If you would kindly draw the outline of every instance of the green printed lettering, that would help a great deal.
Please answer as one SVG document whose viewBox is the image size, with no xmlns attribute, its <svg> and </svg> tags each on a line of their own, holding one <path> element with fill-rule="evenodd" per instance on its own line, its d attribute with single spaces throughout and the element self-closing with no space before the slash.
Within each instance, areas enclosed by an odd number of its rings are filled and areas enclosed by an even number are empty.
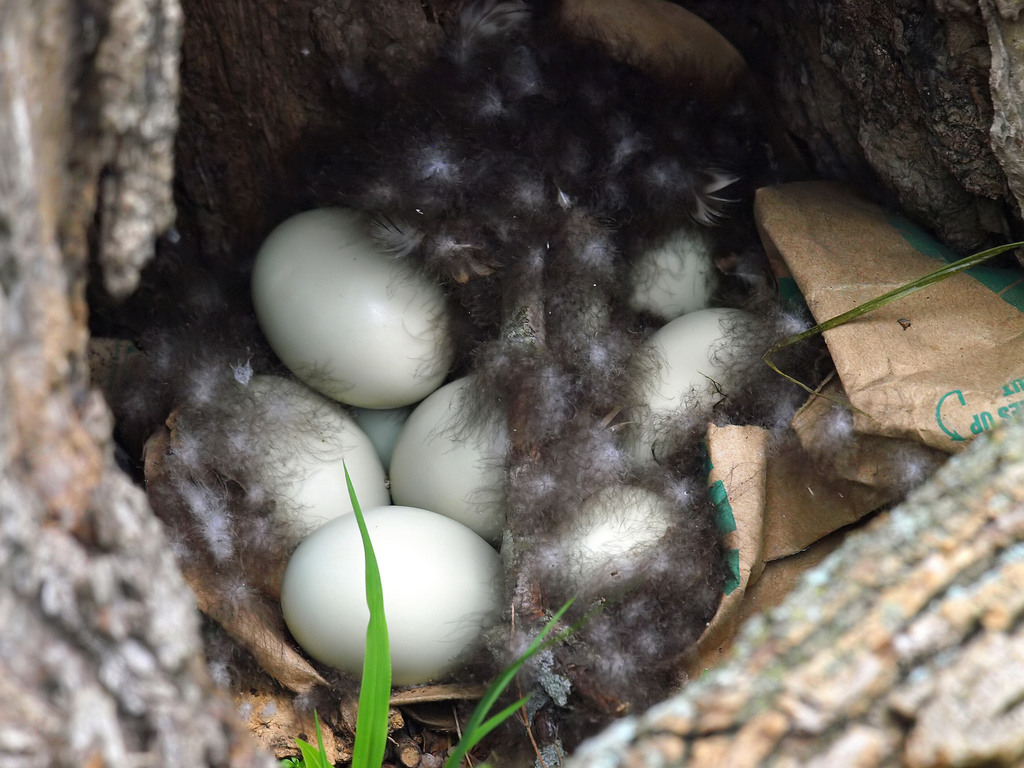
<svg viewBox="0 0 1024 768">
<path fill-rule="evenodd" d="M 939 400 L 936 407 L 936 422 L 940 429 L 953 441 L 965 441 L 965 438 L 960 435 L 956 430 L 952 430 L 945 426 L 943 422 L 941 413 L 943 405 L 949 397 L 954 396 L 957 398 L 962 406 L 966 406 L 966 400 L 960 390 L 953 390 L 944 394 Z"/>
<path fill-rule="evenodd" d="M 733 511 L 723 482 L 720 480 L 711 484 L 709 488 L 710 498 L 717 511 L 716 521 L 719 529 L 722 533 L 729 533 L 735 531 L 737 527 Z"/>
<path fill-rule="evenodd" d="M 724 591 L 726 595 L 730 594 L 740 585 L 741 581 L 739 554 L 739 550 L 734 548 L 725 552 L 725 556 L 728 569 Z"/>
<path fill-rule="evenodd" d="M 984 411 L 974 415 L 971 424 L 971 430 L 972 434 L 976 435 L 980 434 L 984 431 L 991 429 L 994 425 L 994 418 L 991 413 Z"/>
</svg>

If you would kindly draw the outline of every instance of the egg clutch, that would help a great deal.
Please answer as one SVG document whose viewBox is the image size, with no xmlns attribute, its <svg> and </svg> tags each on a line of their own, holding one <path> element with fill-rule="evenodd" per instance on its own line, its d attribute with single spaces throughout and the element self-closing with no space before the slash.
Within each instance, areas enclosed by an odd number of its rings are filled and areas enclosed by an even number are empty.
<svg viewBox="0 0 1024 768">
<path fill-rule="evenodd" d="M 256 258 L 252 276 L 254 306 L 259 323 L 276 354 L 309 389 L 287 378 L 255 377 L 247 385 L 256 400 L 275 401 L 309 417 L 268 441 L 267 474 L 280 480 L 275 490 L 294 521 L 312 532 L 293 555 L 284 576 L 281 599 L 286 624 L 312 658 L 356 675 L 361 670 L 367 612 L 362 581 L 362 546 L 346 491 L 342 461 L 348 466 L 379 557 L 392 642 L 393 677 L 397 685 L 425 683 L 446 674 L 502 612 L 501 566 L 496 548 L 505 526 L 502 494 L 509 443 L 505 421 L 466 422 L 471 375 L 441 386 L 453 361 L 444 296 L 438 286 L 380 249 L 371 236 L 369 222 L 350 210 L 335 208 L 304 212 L 282 223 L 267 239 Z M 725 397 L 721 356 L 730 316 L 740 310 L 700 309 L 663 327 L 649 342 L 663 363 L 647 378 L 633 449 L 638 461 L 655 452 L 657 421 L 682 405 L 681 397 Z M 587 498 L 581 510 L 582 524 L 560 543 L 577 579 L 585 580 L 623 567 L 620 561 L 641 555 L 666 534 L 672 519 L 671 508 L 649 490 L 622 487 Z M 685 249 L 672 252 L 676 262 L 655 280 L 663 302 L 697 307 L 707 303 L 713 287 L 707 250 Z M 402 572 L 424 547 L 440 556 L 418 564 L 414 573 Z M 377 448 L 358 423 L 376 435 L 381 420 L 401 427 L 377 438 Z M 359 409 L 358 420 L 312 390 Z M 634 298 L 638 305 L 650 300 L 639 283 Z M 390 463 L 391 507 L 383 462 Z M 401 409 L 423 400 L 403 422 Z"/>
<path fill-rule="evenodd" d="M 749 217 L 749 191 L 773 177 L 753 118 L 741 104 L 709 104 L 687 87 L 610 58 L 603 46 L 567 35 L 548 3 L 468 2 L 429 67 L 398 84 L 367 74 L 350 78 L 353 122 L 321 161 L 303 203 L 274 227 L 251 262 L 251 312 L 226 311 L 213 299 L 219 288 L 190 280 L 187 326 L 141 339 L 151 369 L 124 421 L 170 412 L 164 440 L 147 461 L 148 492 L 208 616 L 210 669 L 226 685 L 240 685 L 253 661 L 306 706 L 325 711 L 356 688 L 366 628 L 362 548 L 345 487 L 343 461 L 351 474 L 381 569 L 396 685 L 486 680 L 517 657 L 556 608 L 577 597 L 566 623 L 582 622 L 568 641 L 543 651 L 520 675 L 539 742 L 570 745 L 616 716 L 649 705 L 680 683 L 680 663 L 716 612 L 728 575 L 716 510 L 708 494 L 703 439 L 708 424 L 757 424 L 782 437 L 805 394 L 764 367 L 760 357 L 773 342 L 805 326 L 806 320 L 777 301 Z M 778 362 L 813 382 L 806 351 L 790 350 Z"/>
</svg>

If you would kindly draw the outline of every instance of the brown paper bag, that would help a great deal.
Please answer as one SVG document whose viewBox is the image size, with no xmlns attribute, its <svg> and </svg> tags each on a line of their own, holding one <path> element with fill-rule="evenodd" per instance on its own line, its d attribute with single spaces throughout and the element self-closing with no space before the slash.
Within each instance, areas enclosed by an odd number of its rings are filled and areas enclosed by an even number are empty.
<svg viewBox="0 0 1024 768">
<path fill-rule="evenodd" d="M 738 627 L 746 618 L 780 599 L 779 594 L 795 582 L 800 572 L 818 562 L 835 544 L 819 546 L 832 533 L 858 520 L 884 502 L 884 492 L 864 484 L 835 477 L 829 467 L 817 468 L 795 441 L 779 453 L 769 451 L 769 432 L 756 426 L 709 426 L 706 437 L 710 467 L 708 483 L 718 512 L 731 573 L 720 608 L 701 637 L 686 670 L 691 677 L 718 661 L 730 645 Z M 809 550 L 819 553 L 816 557 L 801 555 Z M 765 578 L 770 582 L 760 587 Z"/>
<path fill-rule="evenodd" d="M 911 487 L 916 485 L 948 458 L 948 453 L 905 440 L 853 432 L 839 446 L 829 435 L 835 403 L 846 403 L 848 399 L 840 383 L 834 380 L 821 390 L 824 397 L 811 397 L 792 419 L 792 428 L 803 449 L 809 454 L 821 457 L 827 453 L 824 458 L 835 477 L 876 489 L 883 494 L 879 505 L 901 497 Z"/>
<path fill-rule="evenodd" d="M 766 468 L 766 489 L 764 535 L 764 560 L 771 561 L 797 553 L 832 532 L 856 522 L 866 515 L 894 499 L 893 491 L 839 477 L 835 467 L 816 464 L 798 444 L 790 444 L 771 457 Z"/>
<path fill-rule="evenodd" d="M 713 501 L 717 507 L 731 573 L 722 602 L 716 614 L 698 642 L 701 647 L 715 647 L 734 632 L 736 619 L 748 585 L 757 579 L 764 567 L 763 538 L 768 432 L 758 427 L 730 426 L 720 428 L 712 425 L 708 428 L 707 442 L 710 465 L 709 484 Z"/>
<path fill-rule="evenodd" d="M 991 428 L 1024 407 L 1024 320 L 1021 284 L 1024 274 L 1008 271 L 977 269 L 944 280 L 823 334 L 850 402 L 864 413 L 854 415 L 856 432 L 911 439 L 947 451 L 959 450 L 973 436 Z M 764 244 L 770 255 L 785 262 L 816 320 L 821 322 L 937 269 L 955 257 L 907 221 L 887 214 L 838 183 L 805 182 L 758 190 L 754 211 Z"/>
</svg>

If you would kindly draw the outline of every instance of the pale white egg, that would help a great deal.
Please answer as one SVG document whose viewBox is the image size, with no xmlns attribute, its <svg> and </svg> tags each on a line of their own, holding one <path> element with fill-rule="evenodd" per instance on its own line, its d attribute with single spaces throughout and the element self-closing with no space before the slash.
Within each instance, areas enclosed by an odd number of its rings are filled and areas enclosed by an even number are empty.
<svg viewBox="0 0 1024 768">
<path fill-rule="evenodd" d="M 353 211 L 345 209 L 318 209 L 299 214 L 280 224 L 265 241 L 257 254 L 252 275 L 252 298 L 259 325 L 275 353 L 302 380 L 325 395 L 348 404 L 370 408 L 392 408 L 415 403 L 437 388 L 446 376 L 453 357 L 443 291 L 409 264 L 378 249 L 362 219 Z"/>
<path fill-rule="evenodd" d="M 703 409 L 713 405 L 730 392 L 729 372 L 735 360 L 736 329 L 750 322 L 749 314 L 741 310 L 725 308 L 701 310 L 683 315 L 663 326 L 648 339 L 645 358 L 652 361 L 652 368 L 644 373 L 638 405 L 630 412 L 630 420 L 634 425 L 631 449 L 640 461 L 661 460 L 672 447 L 663 441 L 665 426 L 688 409 Z"/>
<path fill-rule="evenodd" d="M 455 521 L 425 510 L 396 505 L 365 510 L 365 519 L 381 575 L 386 619 L 390 638 L 393 684 L 412 685 L 435 679 L 450 671 L 456 661 L 477 642 L 482 631 L 500 617 L 502 570 L 498 553 L 475 533 Z M 365 595 L 364 554 L 355 516 L 348 515 L 325 524 L 299 545 L 289 562 L 283 579 L 281 602 L 286 623 L 299 645 L 315 660 L 353 674 L 361 673 L 369 615 Z"/>
<path fill-rule="evenodd" d="M 385 469 L 389 469 L 394 448 L 399 434 L 412 411 L 412 407 L 406 407 L 390 409 L 371 409 L 354 407 L 350 409 L 350 414 L 371 440 Z"/>
<path fill-rule="evenodd" d="M 360 505 L 380 506 L 390 502 L 384 469 L 370 440 L 340 406 L 296 381 L 274 376 L 254 376 L 249 383 L 240 418 L 252 419 L 261 437 L 263 455 L 260 460 L 259 473 L 270 492 L 279 499 L 279 513 L 302 530 L 312 530 L 330 519 L 353 512 L 344 472 L 347 465 Z"/>
<path fill-rule="evenodd" d="M 471 375 L 449 383 L 426 398 L 412 413 L 400 433 L 392 456 L 390 473 L 392 497 L 395 503 L 425 508 L 459 521 L 489 541 L 499 540 L 504 526 L 502 499 L 505 461 L 508 449 L 507 431 L 504 420 L 500 416 L 491 421 L 470 421 L 465 402 L 475 381 Z"/>
<path fill-rule="evenodd" d="M 636 486 L 612 486 L 595 493 L 584 502 L 571 530 L 564 535 L 561 547 L 568 574 L 582 590 L 628 580 L 632 576 L 636 563 L 663 538 L 672 522 L 674 512 L 668 501 L 650 490 Z"/>
<path fill-rule="evenodd" d="M 665 322 L 685 314 L 706 308 L 716 287 L 717 279 L 711 256 L 711 238 L 706 231 L 695 226 L 687 226 L 674 231 L 664 243 L 641 254 L 633 267 L 631 276 L 632 288 L 630 303 L 634 309 L 649 312 Z"/>
</svg>

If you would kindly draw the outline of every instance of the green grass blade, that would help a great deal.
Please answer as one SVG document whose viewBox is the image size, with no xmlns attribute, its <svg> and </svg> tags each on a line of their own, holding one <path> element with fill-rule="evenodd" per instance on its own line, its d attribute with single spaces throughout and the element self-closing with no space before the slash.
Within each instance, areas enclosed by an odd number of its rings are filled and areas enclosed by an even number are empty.
<svg viewBox="0 0 1024 768">
<path fill-rule="evenodd" d="M 359 699 L 352 768 L 381 768 L 388 735 L 388 716 L 391 687 L 391 666 L 389 640 L 384 608 L 383 591 L 377 562 L 362 513 L 346 465 L 345 473 L 348 490 L 364 547 L 366 598 L 370 616 L 367 628 L 366 648 Z"/>
<path fill-rule="evenodd" d="M 309 743 L 301 739 L 296 739 L 296 743 L 302 756 L 302 761 L 298 764 L 306 768 L 323 768 L 324 764 L 316 747 Z"/>
<path fill-rule="evenodd" d="M 801 382 L 783 372 L 772 362 L 771 357 L 776 353 L 801 341 L 839 326 L 881 307 L 958 273 L 976 266 L 989 259 L 1015 248 L 1024 246 L 1024 240 L 984 250 L 948 264 L 932 272 L 814 326 L 807 330 L 783 340 L 772 346 L 763 356 L 764 361 L 773 371 L 812 394 L 822 396 Z M 843 403 L 844 407 L 854 407 L 849 404 Z"/>
<path fill-rule="evenodd" d="M 315 727 L 318 747 L 298 738 L 295 740 L 302 756 L 301 761 L 291 758 L 281 762 L 281 767 L 296 768 L 332 768 L 327 757 L 323 742 L 321 725 L 316 710 L 314 712 Z"/>
<path fill-rule="evenodd" d="M 506 707 L 494 716 L 487 718 L 491 709 L 510 684 L 521 667 L 533 656 L 577 630 L 588 617 L 560 632 L 552 638 L 547 639 L 560 619 L 576 600 L 572 598 L 561 606 L 523 653 L 508 667 L 503 671 L 487 690 L 468 721 L 461 739 L 445 762 L 444 768 L 458 768 L 463 760 L 477 743 L 524 705 L 528 699 L 524 698 Z"/>
<path fill-rule="evenodd" d="M 324 746 L 321 726 L 317 712 L 314 710 L 315 727 L 318 747 L 318 759 L 317 768 L 331 768 Z M 307 766 L 311 765 L 307 762 Z"/>
<path fill-rule="evenodd" d="M 477 742 L 485 737 L 498 726 L 514 715 L 518 711 L 529 701 L 529 697 L 524 697 L 509 705 L 483 722 L 474 733 Z"/>
<path fill-rule="evenodd" d="M 574 602 L 574 598 L 566 602 L 551 618 L 542 630 L 523 653 L 509 666 L 501 673 L 482 698 L 466 726 L 466 733 L 470 733 L 480 726 L 490 710 L 524 664 L 537 653 L 541 651 L 546 637 L 554 628 L 559 620 Z"/>
</svg>

